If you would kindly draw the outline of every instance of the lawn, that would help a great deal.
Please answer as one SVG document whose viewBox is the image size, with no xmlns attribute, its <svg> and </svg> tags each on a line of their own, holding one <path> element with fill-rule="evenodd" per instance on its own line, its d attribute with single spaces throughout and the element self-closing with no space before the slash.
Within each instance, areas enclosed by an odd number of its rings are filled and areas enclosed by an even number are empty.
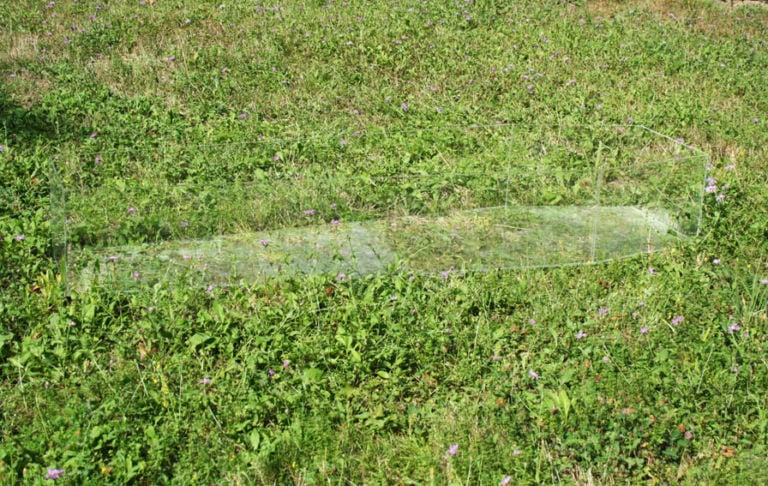
<svg viewBox="0 0 768 486">
<path fill-rule="evenodd" d="M 768 7 L 704 0 L 558 1 L 224 2 L 167 0 L 20 2 L 0 4 L 0 482 L 4 484 L 198 484 L 668 484 L 744 484 L 768 482 L 768 171 Z M 644 240 L 622 208 L 659 203 L 681 215 L 679 226 L 653 213 L 680 233 Z M 128 254 L 166 262 L 157 267 L 122 267 Z M 487 208 L 529 207 L 502 223 Z M 345 242 L 376 257 L 365 261 L 342 252 Z M 309 244 L 334 246 L 332 252 L 300 253 Z M 603 212 L 581 216 L 598 198 Z M 535 218 L 545 218 L 547 231 L 535 229 Z"/>
</svg>

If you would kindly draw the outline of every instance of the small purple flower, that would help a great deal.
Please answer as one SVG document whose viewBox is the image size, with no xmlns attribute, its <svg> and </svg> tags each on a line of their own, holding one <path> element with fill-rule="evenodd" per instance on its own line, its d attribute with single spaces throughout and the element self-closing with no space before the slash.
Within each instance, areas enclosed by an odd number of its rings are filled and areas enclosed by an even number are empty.
<svg viewBox="0 0 768 486">
<path fill-rule="evenodd" d="M 348 144 L 349 143 L 345 140 L 341 140 L 339 143 L 340 146 L 343 147 L 347 146 Z"/>
<path fill-rule="evenodd" d="M 675 142 L 681 144 L 685 142 L 684 138 L 679 138 L 675 139 Z"/>
<path fill-rule="evenodd" d="M 446 453 L 446 458 L 448 458 L 452 457 L 456 455 L 458 451 L 458 444 L 452 444 L 448 449 Z"/>
<path fill-rule="evenodd" d="M 735 169 L 736 168 L 735 164 L 730 164 L 726 166 L 725 165 L 724 170 L 731 171 Z"/>
<path fill-rule="evenodd" d="M 684 436 L 685 440 L 689 440 L 689 441 L 693 438 L 693 434 L 689 431 L 686 431 L 684 434 Z"/>
<path fill-rule="evenodd" d="M 98 154 L 94 159 L 94 164 L 97 165 L 101 164 L 102 160 Z"/>
<path fill-rule="evenodd" d="M 441 271 L 441 278 L 445 280 L 446 278 L 447 280 L 449 276 L 448 271 Z"/>
<path fill-rule="evenodd" d="M 649 328 L 648 327 L 644 327 L 640 329 L 640 333 L 643 335 L 647 334 L 649 332 Z"/>
<path fill-rule="evenodd" d="M 303 214 L 308 216 L 312 216 L 315 214 L 315 210 L 313 209 L 308 209 L 303 211 Z"/>
<path fill-rule="evenodd" d="M 174 61 L 176 60 L 176 56 L 175 55 L 171 55 L 167 57 L 168 61 Z"/>
<path fill-rule="evenodd" d="M 289 367 L 290 363 L 290 361 L 288 360 L 284 360 L 282 363 L 282 368 L 285 369 Z"/>
<path fill-rule="evenodd" d="M 132 276 L 135 280 L 139 280 L 141 277 L 140 273 L 136 272 L 134 272 L 133 271 Z"/>
<path fill-rule="evenodd" d="M 97 133 L 99 132 L 92 132 L 89 137 L 89 138 L 93 139 L 97 138 L 99 134 Z"/>
<path fill-rule="evenodd" d="M 491 358 L 492 361 L 497 361 L 501 360 L 501 356 L 494 354 Z"/>
<path fill-rule="evenodd" d="M 276 374 L 275 370 L 270 368 L 268 371 L 268 375 L 271 377 L 272 377 Z"/>
<path fill-rule="evenodd" d="M 273 160 L 276 161 L 280 161 L 281 159 L 280 155 L 279 154 L 275 154 L 277 155 L 274 155 Z"/>
<path fill-rule="evenodd" d="M 671 322 L 673 325 L 677 325 L 681 324 L 684 320 L 684 317 L 681 315 L 676 315 L 671 321 Z"/>
<path fill-rule="evenodd" d="M 716 258 L 712 260 L 712 264 L 717 265 L 719 265 L 721 262 L 722 261 L 718 258 Z"/>
<path fill-rule="evenodd" d="M 732 323 L 728 328 L 728 332 L 732 334 L 735 332 L 740 330 L 741 329 L 739 324 L 737 323 Z"/>
<path fill-rule="evenodd" d="M 575 337 L 578 340 L 582 339 L 588 335 L 582 330 L 579 330 Z"/>
<path fill-rule="evenodd" d="M 25 234 L 19 234 L 13 239 L 16 241 L 22 241 L 26 239 L 26 238 Z"/>
<path fill-rule="evenodd" d="M 522 451 L 518 449 L 514 449 L 512 452 L 512 453 L 514 456 L 518 456 L 522 455 Z"/>
<path fill-rule="evenodd" d="M 340 273 L 337 274 L 336 279 L 337 280 L 342 281 L 346 279 L 346 275 L 345 274 L 340 272 Z"/>
<path fill-rule="evenodd" d="M 738 374 L 739 372 L 739 367 L 736 365 L 735 364 L 732 368 L 732 371 L 734 374 Z"/>
<path fill-rule="evenodd" d="M 598 309 L 598 314 L 601 318 L 609 313 L 609 309 L 605 307 L 602 307 Z"/>
<path fill-rule="evenodd" d="M 269 245 L 269 241 L 265 239 L 260 239 L 259 242 L 262 246 L 267 247 Z"/>
<path fill-rule="evenodd" d="M 330 222 L 331 227 L 332 226 L 338 226 L 340 225 L 340 221 L 338 220 L 334 220 Z"/>
<path fill-rule="evenodd" d="M 4 146 L 2 145 L 0 145 L 0 152 L 1 154 L 4 150 Z"/>
<path fill-rule="evenodd" d="M 605 355 L 602 359 L 603 362 L 605 363 L 609 363 L 611 362 L 611 358 L 607 355 Z"/>
<path fill-rule="evenodd" d="M 716 199 L 717 202 L 722 202 L 724 201 L 726 197 L 725 194 L 718 194 L 715 199 Z"/>
<path fill-rule="evenodd" d="M 534 380 L 540 380 L 540 375 L 533 370 L 529 370 L 529 377 Z"/>
<path fill-rule="evenodd" d="M 110 262 L 116 262 L 118 259 L 119 258 L 115 255 L 111 255 L 106 259 Z"/>
<path fill-rule="evenodd" d="M 137 213 L 137 209 L 134 207 L 129 207 L 126 212 L 130 215 L 133 215 Z"/>
<path fill-rule="evenodd" d="M 717 192 L 718 189 L 716 185 L 709 185 L 705 187 L 705 191 L 708 193 L 713 193 Z"/>
<path fill-rule="evenodd" d="M 201 384 L 210 384 L 212 380 L 210 378 L 206 377 L 201 379 L 200 379 L 198 383 Z"/>
<path fill-rule="evenodd" d="M 60 479 L 61 475 L 63 475 L 65 471 L 63 469 L 47 468 L 47 475 L 46 473 L 45 479 L 51 480 L 55 480 Z"/>
<path fill-rule="evenodd" d="M 648 273 L 651 275 L 658 275 L 658 273 L 654 267 L 649 267 L 648 269 Z"/>
<path fill-rule="evenodd" d="M 505 476 L 501 481 L 499 484 L 499 486 L 508 486 L 511 484 L 512 478 L 511 476 Z M 517 450 L 515 450 L 514 452 L 513 450 L 513 455 L 518 455 L 514 453 L 516 452 L 521 452 Z"/>
<path fill-rule="evenodd" d="M 185 220 L 180 223 L 180 226 L 183 228 L 188 228 L 190 224 L 189 222 Z"/>
<path fill-rule="evenodd" d="M 246 113 L 242 113 L 239 115 L 239 119 L 242 120 L 244 120 L 248 118 L 248 114 Z"/>
<path fill-rule="evenodd" d="M 760 119 L 756 117 L 751 121 L 755 124 L 758 124 L 760 120 L 758 120 Z"/>
<path fill-rule="evenodd" d="M 403 102 L 401 106 L 402 111 L 407 111 L 409 107 L 408 103 Z"/>
<path fill-rule="evenodd" d="M 765 279 L 760 279 L 760 283 L 764 285 L 768 285 L 768 279 L 763 278 Z"/>
<path fill-rule="evenodd" d="M 337 208 L 337 204 L 336 203 L 332 203 L 331 202 L 330 207 L 331 210 L 335 210 Z"/>
<path fill-rule="evenodd" d="M 529 325 L 530 325 L 534 326 L 538 324 L 537 323 L 535 319 L 531 318 L 528 321 Z"/>
<path fill-rule="evenodd" d="M 211 284 L 207 287 L 206 292 L 207 294 L 211 294 L 215 288 L 215 284 Z"/>
</svg>

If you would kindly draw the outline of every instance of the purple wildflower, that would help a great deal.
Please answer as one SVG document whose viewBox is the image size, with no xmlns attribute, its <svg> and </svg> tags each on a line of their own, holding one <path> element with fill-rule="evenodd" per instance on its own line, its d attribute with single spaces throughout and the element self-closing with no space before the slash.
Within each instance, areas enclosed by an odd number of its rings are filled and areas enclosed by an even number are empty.
<svg viewBox="0 0 768 486">
<path fill-rule="evenodd" d="M 724 170 L 730 171 L 735 169 L 736 168 L 735 164 L 730 164 L 726 166 L 725 165 Z"/>
<path fill-rule="evenodd" d="M 640 333 L 643 335 L 648 333 L 649 332 L 649 328 L 648 327 L 644 327 L 640 329 Z"/>
<path fill-rule="evenodd" d="M 685 142 L 684 138 L 679 138 L 675 139 L 675 142 L 681 144 Z"/>
<path fill-rule="evenodd" d="M 441 278 L 444 279 L 448 279 L 449 274 L 448 273 L 447 271 L 441 271 Z"/>
<path fill-rule="evenodd" d="M 116 262 L 118 259 L 119 258 L 115 255 L 111 255 L 106 259 L 111 262 Z"/>
<path fill-rule="evenodd" d="M 312 216 L 315 214 L 315 210 L 313 209 L 306 209 L 308 210 L 304 210 L 303 213 L 304 214 L 308 216 Z"/>
<path fill-rule="evenodd" d="M 752 120 L 754 124 L 758 124 L 760 120 L 758 120 L 760 119 L 756 117 Z"/>
<path fill-rule="evenodd" d="M 602 359 L 603 362 L 605 363 L 609 363 L 611 362 L 611 358 L 607 355 L 605 355 Z"/>
<path fill-rule="evenodd" d="M 260 239 L 259 242 L 261 245 L 265 247 L 268 246 L 269 242 L 268 240 L 264 239 Z"/>
<path fill-rule="evenodd" d="M 4 146 L 2 145 L 0 145 L 0 152 L 1 154 L 4 150 Z"/>
<path fill-rule="evenodd" d="M 206 292 L 207 294 L 211 294 L 215 288 L 215 284 L 211 284 L 207 287 Z"/>
<path fill-rule="evenodd" d="M 26 237 L 25 234 L 19 234 L 13 239 L 16 241 L 21 241 L 25 240 Z"/>
<path fill-rule="evenodd" d="M 206 377 L 201 379 L 200 379 L 198 383 L 201 384 L 210 384 L 212 380 L 210 378 Z"/>
<path fill-rule="evenodd" d="M 171 55 L 167 57 L 168 61 L 175 61 L 176 57 L 175 55 Z"/>
<path fill-rule="evenodd" d="M 588 335 L 582 330 L 579 330 L 575 337 L 579 340 L 582 339 Z"/>
<path fill-rule="evenodd" d="M 128 213 L 126 214 L 132 215 L 137 213 L 137 209 L 134 207 L 129 207 L 126 212 Z"/>
<path fill-rule="evenodd" d="M 188 228 L 190 224 L 189 222 L 185 220 L 180 223 L 180 226 L 183 228 Z"/>
<path fill-rule="evenodd" d="M 406 102 L 402 103 L 401 108 L 403 111 L 407 111 L 409 107 L 408 103 L 404 103 Z"/>
<path fill-rule="evenodd" d="M 512 452 L 512 453 L 514 456 L 518 456 L 522 454 L 522 451 L 518 449 L 514 449 Z"/>
<path fill-rule="evenodd" d="M 332 226 L 338 226 L 340 225 L 340 221 L 338 220 L 334 220 L 330 222 L 331 227 Z"/>
<path fill-rule="evenodd" d="M 345 140 L 341 140 L 339 143 L 340 146 L 343 147 L 347 146 L 348 144 L 349 143 Z"/>
<path fill-rule="evenodd" d="M 537 325 L 537 323 L 535 319 L 531 318 L 528 321 L 529 325 L 533 325 L 531 326 Z"/>
<path fill-rule="evenodd" d="M 282 368 L 285 369 L 290 365 L 290 361 L 288 360 L 284 360 L 282 363 Z"/>
<path fill-rule="evenodd" d="M 737 323 L 732 323 L 728 328 L 728 332 L 732 334 L 735 332 L 740 330 L 741 329 L 739 324 Z"/>
<path fill-rule="evenodd" d="M 512 478 L 511 476 L 505 476 L 501 481 L 499 484 L 499 486 L 508 486 L 511 484 Z M 513 453 L 518 452 L 516 449 Z"/>
<path fill-rule="evenodd" d="M 446 458 L 449 458 L 455 456 L 458 451 L 458 444 L 452 444 L 448 449 L 446 452 Z"/>
<path fill-rule="evenodd" d="M 760 283 L 764 285 L 768 285 L 768 279 L 763 278 L 765 279 L 760 279 Z"/>
<path fill-rule="evenodd" d="M 271 367 L 268 371 L 268 375 L 271 377 L 273 377 L 276 373 L 273 368 L 272 370 Z"/>
<path fill-rule="evenodd" d="M 684 434 L 684 438 L 687 440 L 691 440 L 693 438 L 693 434 L 689 431 L 686 431 Z"/>
<path fill-rule="evenodd" d="M 337 208 L 337 204 L 335 203 L 331 203 L 330 205 L 330 209 L 335 210 Z"/>
<path fill-rule="evenodd" d="M 65 471 L 63 469 L 47 468 L 47 475 L 46 473 L 45 479 L 51 480 L 55 480 L 60 479 L 61 475 L 63 475 Z"/>
<path fill-rule="evenodd" d="M 649 267 L 648 269 L 648 273 L 651 275 L 658 275 L 658 273 L 654 267 Z"/>
<path fill-rule="evenodd" d="M 134 272 L 133 271 L 132 276 L 135 280 L 139 280 L 141 277 L 140 273 L 136 272 Z"/>
<path fill-rule="evenodd" d="M 248 114 L 246 113 L 242 113 L 239 115 L 239 119 L 242 120 L 244 120 L 248 118 Z"/>
<path fill-rule="evenodd" d="M 99 132 L 92 132 L 89 137 L 89 138 L 93 139 L 97 138 L 99 134 L 97 133 Z"/>
<path fill-rule="evenodd" d="M 682 323 L 684 319 L 685 318 L 681 315 L 676 315 L 671 321 L 672 324 L 674 325 L 678 325 Z"/>
<path fill-rule="evenodd" d="M 721 262 L 722 261 L 718 258 L 714 258 L 712 261 L 712 264 L 717 265 L 719 265 Z"/>
<path fill-rule="evenodd" d="M 494 354 L 491 358 L 492 361 L 497 361 L 501 360 L 501 356 Z"/>
<path fill-rule="evenodd" d="M 342 281 L 346 279 L 346 275 L 345 274 L 340 272 L 340 273 L 337 274 L 336 279 L 337 280 Z"/>
<path fill-rule="evenodd" d="M 538 380 L 540 379 L 540 375 L 534 371 L 533 370 L 529 370 L 529 377 L 534 380 Z"/>
<path fill-rule="evenodd" d="M 94 159 L 94 164 L 97 165 L 101 164 L 102 160 L 98 154 Z"/>
<path fill-rule="evenodd" d="M 601 318 L 609 313 L 609 309 L 605 307 L 602 307 L 598 309 L 598 314 Z"/>
<path fill-rule="evenodd" d="M 726 196 L 723 194 L 718 194 L 715 199 L 716 199 L 717 202 L 722 202 L 724 201 Z"/>
</svg>

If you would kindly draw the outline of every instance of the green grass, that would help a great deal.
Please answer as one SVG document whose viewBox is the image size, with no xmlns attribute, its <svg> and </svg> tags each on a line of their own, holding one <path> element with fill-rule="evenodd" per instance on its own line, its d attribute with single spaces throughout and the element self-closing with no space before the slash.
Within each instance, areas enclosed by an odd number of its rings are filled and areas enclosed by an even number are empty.
<svg viewBox="0 0 768 486">
<path fill-rule="evenodd" d="M 765 482 L 768 438 L 768 364 L 764 355 L 768 331 L 767 130 L 768 10 L 754 5 L 730 10 L 721 1 L 611 2 L 284 2 L 275 9 L 252 2 L 80 2 L 3 2 L 0 11 L 0 204 L 0 482 L 44 484 L 48 469 L 63 469 L 63 483 L 418 484 L 498 484 L 508 475 L 512 484 L 565 482 L 581 484 L 639 483 L 738 484 Z M 59 250 L 61 185 L 83 218 L 72 222 L 84 246 L 127 242 L 160 227 L 152 209 L 182 207 L 201 237 L 279 224 L 324 195 L 322 186 L 292 187 L 259 213 L 240 212 L 239 191 L 276 175 L 337 174 L 343 177 L 385 178 L 400 174 L 442 174 L 441 157 L 463 171 L 494 171 L 510 148 L 574 171 L 617 142 L 603 131 L 608 124 L 641 124 L 705 151 L 718 191 L 705 194 L 701 234 L 666 251 L 597 265 L 434 275 L 394 271 L 348 280 L 316 275 L 237 282 L 208 289 L 183 280 L 123 292 L 104 286 L 66 295 L 54 254 Z M 384 208 L 413 211 L 419 184 L 369 187 L 349 185 L 350 201 L 387 201 L 381 206 L 355 205 L 368 218 Z M 531 202 L 577 199 L 580 178 L 560 175 L 561 186 L 529 183 Z M 480 178 L 478 185 L 426 185 L 455 209 L 465 189 L 493 200 L 496 182 Z M 630 143 L 608 155 L 629 182 L 644 174 L 626 168 L 655 146 Z M 522 126 L 518 138 L 454 135 L 457 126 Z M 140 208 L 139 218 L 111 227 L 96 216 Z M 677 171 L 672 179 L 685 187 L 701 184 L 701 173 Z M 556 135 L 569 142 L 569 151 L 541 154 Z M 193 195 L 164 192 L 163 187 L 194 187 Z M 422 199 L 416 213 L 440 207 Z M 548 127 L 585 127 L 570 133 Z M 614 190 L 629 184 L 616 176 Z"/>
</svg>

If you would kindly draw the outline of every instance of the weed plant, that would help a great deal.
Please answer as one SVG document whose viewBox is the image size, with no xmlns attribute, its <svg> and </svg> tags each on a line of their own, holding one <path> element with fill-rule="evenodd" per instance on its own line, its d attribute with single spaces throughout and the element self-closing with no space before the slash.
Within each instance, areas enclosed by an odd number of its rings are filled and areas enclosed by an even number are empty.
<svg viewBox="0 0 768 486">
<path fill-rule="evenodd" d="M 767 153 L 768 14 L 764 8 L 698 0 L 562 2 L 556 1 L 226 2 L 161 0 L 20 2 L 0 4 L 0 415 L 0 479 L 3 483 L 140 484 L 446 484 L 625 483 L 746 484 L 767 482 L 768 404 L 768 280 Z M 471 165 L 477 146 L 497 141 L 467 136 L 433 141 L 424 134 L 449 133 L 451 128 L 502 123 L 528 126 L 642 124 L 709 153 L 701 234 L 664 252 L 592 266 L 424 275 L 395 270 L 357 279 L 321 274 L 203 286 L 183 275 L 167 285 L 146 286 L 129 293 L 98 287 L 66 295 L 55 257 L 59 187 L 94 195 L 82 205 L 95 215 L 76 222 L 87 245 L 115 236 L 131 242 L 137 228 L 95 236 L 99 211 L 125 214 L 139 203 L 110 196 L 118 183 L 149 210 L 181 195 L 145 187 L 195 187 L 191 199 L 209 215 L 231 213 L 232 204 L 218 207 L 216 184 L 252 183 L 291 170 L 381 177 L 441 167 L 430 148 L 442 144 Z M 575 137 L 576 149 L 592 154 L 600 137 Z M 370 164 L 356 164 L 353 151 L 379 155 Z M 378 188 L 396 202 L 401 185 Z M 206 229 L 218 219 L 190 221 Z M 247 151 L 236 145 L 261 140 Z M 158 228 L 148 216 L 144 229 Z"/>
</svg>

